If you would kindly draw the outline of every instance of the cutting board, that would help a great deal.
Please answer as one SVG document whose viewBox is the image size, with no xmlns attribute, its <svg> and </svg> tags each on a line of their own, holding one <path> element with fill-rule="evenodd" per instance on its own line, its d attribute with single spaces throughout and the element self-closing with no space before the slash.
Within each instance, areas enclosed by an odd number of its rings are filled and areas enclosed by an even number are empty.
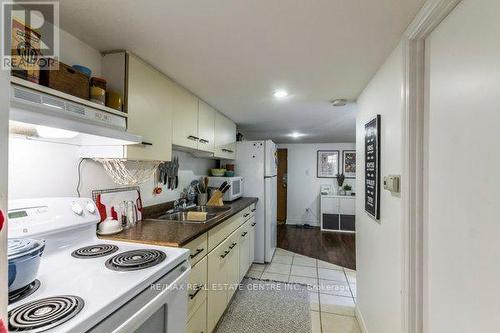
<svg viewBox="0 0 500 333">
<path fill-rule="evenodd" d="M 132 201 L 136 204 L 137 208 L 137 213 L 138 221 L 142 220 L 143 213 L 143 209 L 141 196 L 139 187 L 128 187 L 124 188 L 116 188 L 112 189 L 96 190 L 92 191 L 92 195 L 101 216 L 101 222 L 107 218 L 105 217 L 111 217 L 112 206 L 116 208 L 114 209 L 118 212 L 118 208 L 121 202 L 126 201 Z"/>
</svg>

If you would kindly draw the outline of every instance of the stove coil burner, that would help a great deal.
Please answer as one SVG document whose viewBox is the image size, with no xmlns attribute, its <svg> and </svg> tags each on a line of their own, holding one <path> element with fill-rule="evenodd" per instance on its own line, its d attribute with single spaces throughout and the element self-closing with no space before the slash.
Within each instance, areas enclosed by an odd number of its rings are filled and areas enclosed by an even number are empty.
<svg viewBox="0 0 500 333">
<path fill-rule="evenodd" d="M 138 250 L 134 250 L 121 253 L 114 256 L 106 261 L 106 267 L 112 270 L 119 271 L 132 271 L 139 270 L 151 267 L 156 265 L 160 263 L 165 260 L 166 256 L 164 252 L 156 250 L 144 249 L 140 249 Z"/>
<path fill-rule="evenodd" d="M 10 332 L 23 332 L 28 331 L 32 333 L 42 332 L 56 327 L 68 321 L 80 312 L 84 305 L 84 301 L 80 297 L 74 296 L 59 296 L 41 299 L 21 305 L 8 312 L 8 324 Z"/>
<path fill-rule="evenodd" d="M 8 296 L 8 303 L 11 304 L 21 300 L 29 296 L 35 292 L 40 286 L 41 285 L 40 281 L 37 279 L 25 287 L 24 287 L 14 291 L 10 292 Z"/>
<path fill-rule="evenodd" d="M 75 250 L 71 255 L 76 258 L 83 259 L 88 259 L 102 257 L 111 254 L 119 250 L 118 246 L 107 244 L 98 244 L 94 245 L 85 247 Z"/>
</svg>

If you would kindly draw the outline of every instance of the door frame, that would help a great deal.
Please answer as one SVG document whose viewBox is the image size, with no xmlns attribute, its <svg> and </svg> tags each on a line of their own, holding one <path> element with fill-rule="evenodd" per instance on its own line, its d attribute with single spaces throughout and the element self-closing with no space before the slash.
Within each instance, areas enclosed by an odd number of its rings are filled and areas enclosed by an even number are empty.
<svg viewBox="0 0 500 333">
<path fill-rule="evenodd" d="M 425 48 L 425 40 L 434 30 L 453 10 L 463 0 L 429 0 L 424 5 L 404 34 L 402 41 L 403 45 L 403 65 L 404 81 L 402 91 L 403 100 L 402 121 L 403 142 L 402 149 L 403 164 L 402 179 L 402 313 L 402 333 L 420 333 L 426 331 L 426 315 L 425 311 L 426 293 L 426 285 L 425 281 L 427 252 L 425 248 L 426 212 L 425 198 L 427 189 L 426 185 L 427 127 L 426 121 Z"/>
</svg>

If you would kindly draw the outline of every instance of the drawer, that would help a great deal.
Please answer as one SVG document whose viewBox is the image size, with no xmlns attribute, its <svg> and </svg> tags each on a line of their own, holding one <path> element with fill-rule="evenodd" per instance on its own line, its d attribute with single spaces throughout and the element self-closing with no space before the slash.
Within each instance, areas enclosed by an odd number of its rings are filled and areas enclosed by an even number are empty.
<svg viewBox="0 0 500 333">
<path fill-rule="evenodd" d="M 192 267 L 189 278 L 188 297 L 188 320 L 192 316 L 197 308 L 205 301 L 207 296 L 207 292 L 205 287 L 207 284 L 207 273 L 208 265 L 207 267 L 208 260 L 206 255 L 202 260 L 199 261 L 196 265 Z"/>
<path fill-rule="evenodd" d="M 236 214 L 227 220 L 212 229 L 208 231 L 208 246 L 209 252 L 219 245 L 225 239 L 239 226 L 239 222 L 241 218 L 240 214 Z"/>
<path fill-rule="evenodd" d="M 255 216 L 256 209 L 256 205 L 255 203 L 253 204 L 249 207 L 250 211 L 251 217 Z"/>
<path fill-rule="evenodd" d="M 251 209 L 252 208 L 248 207 L 246 208 L 241 212 L 242 214 L 243 222 L 247 221 L 251 216 Z"/>
<path fill-rule="evenodd" d="M 196 264 L 199 261 L 205 256 L 208 254 L 208 246 L 207 233 L 205 233 L 189 243 L 185 246 L 183 247 L 190 250 L 190 262 L 192 266 Z"/>
<path fill-rule="evenodd" d="M 204 301 L 201 306 L 198 307 L 193 315 L 189 320 L 187 324 L 186 331 L 186 333 L 206 333 L 207 331 L 207 314 L 206 301 Z"/>
</svg>

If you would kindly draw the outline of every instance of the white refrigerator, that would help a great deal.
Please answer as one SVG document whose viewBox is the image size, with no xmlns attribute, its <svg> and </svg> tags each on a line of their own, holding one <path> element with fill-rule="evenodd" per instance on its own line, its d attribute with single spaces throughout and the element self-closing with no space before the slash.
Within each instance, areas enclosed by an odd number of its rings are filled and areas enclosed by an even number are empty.
<svg viewBox="0 0 500 333">
<path fill-rule="evenodd" d="M 243 177 L 244 187 L 244 197 L 258 197 L 257 209 L 255 213 L 256 225 L 255 248 L 255 262 L 260 263 L 270 262 L 271 261 L 277 246 L 277 149 L 274 142 L 269 140 L 265 141 L 243 141 L 237 143 L 236 162 L 236 173 Z"/>
</svg>

